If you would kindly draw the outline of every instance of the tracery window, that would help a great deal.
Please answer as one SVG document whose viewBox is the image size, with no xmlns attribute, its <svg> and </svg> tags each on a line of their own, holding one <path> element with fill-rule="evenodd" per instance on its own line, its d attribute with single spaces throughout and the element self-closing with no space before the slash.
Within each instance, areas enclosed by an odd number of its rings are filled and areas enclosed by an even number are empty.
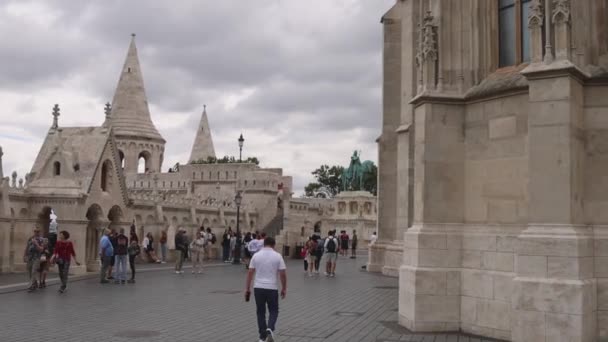
<svg viewBox="0 0 608 342">
<path fill-rule="evenodd" d="M 499 26 L 499 66 L 503 67 L 520 64 L 530 60 L 530 30 L 528 27 L 528 18 L 530 11 L 530 6 L 531 0 L 499 0 L 498 16 Z"/>
</svg>

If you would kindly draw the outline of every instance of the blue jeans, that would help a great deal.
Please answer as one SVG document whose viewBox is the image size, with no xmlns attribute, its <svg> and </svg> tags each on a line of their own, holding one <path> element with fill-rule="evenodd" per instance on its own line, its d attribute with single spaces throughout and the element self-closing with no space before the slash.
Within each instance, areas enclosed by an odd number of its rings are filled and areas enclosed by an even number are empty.
<svg viewBox="0 0 608 342">
<path fill-rule="evenodd" d="M 161 254 L 161 259 L 164 263 L 165 262 L 167 258 L 166 259 L 167 251 L 167 245 L 166 243 L 162 243 L 160 244 Z"/>
<path fill-rule="evenodd" d="M 116 279 L 122 281 L 126 281 L 127 258 L 127 255 L 116 255 L 115 258 L 115 263 L 116 271 L 115 269 Z"/>
<path fill-rule="evenodd" d="M 278 319 L 279 301 L 278 290 L 265 289 L 259 288 L 254 288 L 254 295 L 256 303 L 257 320 L 260 340 L 265 340 L 267 336 L 266 329 L 271 329 L 274 333 L 277 319 Z M 266 323 L 266 305 L 268 307 L 269 314 L 268 323 Z"/>
</svg>

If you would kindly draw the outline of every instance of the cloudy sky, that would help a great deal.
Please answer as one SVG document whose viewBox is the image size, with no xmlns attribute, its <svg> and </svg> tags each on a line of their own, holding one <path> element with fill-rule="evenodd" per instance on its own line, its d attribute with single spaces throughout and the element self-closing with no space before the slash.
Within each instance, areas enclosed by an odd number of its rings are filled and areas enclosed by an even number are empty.
<svg viewBox="0 0 608 342">
<path fill-rule="evenodd" d="M 130 0 L 79 1 L 65 0 L 1 0 L 0 8 L 0 144 L 4 149 L 3 163 L 5 175 L 15 170 L 22 176 L 29 171 L 46 133 L 52 122 L 51 109 L 56 102 L 61 106 L 60 126 L 95 126 L 104 122 L 103 105 L 112 99 L 132 33 L 137 33 L 136 39 L 153 122 L 167 141 L 164 170 L 178 162 L 187 162 L 202 109 L 206 103 L 217 156 L 238 155 L 237 139 L 241 131 L 245 138 L 244 156 L 258 156 L 263 167 L 282 167 L 286 174 L 294 176 L 294 190 L 299 193 L 312 178 L 310 172 L 322 164 L 347 164 L 353 149 L 362 150 L 363 159 L 377 160 L 375 140 L 379 135 L 381 118 L 381 69 L 382 27 L 378 20 L 396 0 L 220 0 Z"/>
</svg>

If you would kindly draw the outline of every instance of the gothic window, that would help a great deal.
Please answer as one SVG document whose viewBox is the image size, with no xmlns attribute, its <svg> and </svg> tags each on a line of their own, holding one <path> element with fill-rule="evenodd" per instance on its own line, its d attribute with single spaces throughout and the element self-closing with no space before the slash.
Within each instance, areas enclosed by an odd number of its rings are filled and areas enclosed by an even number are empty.
<svg viewBox="0 0 608 342">
<path fill-rule="evenodd" d="M 101 173 L 101 190 L 107 193 L 109 189 L 111 184 L 112 178 L 112 165 L 111 161 L 107 160 L 102 164 Z"/>
<path fill-rule="evenodd" d="M 61 172 L 61 166 L 60 162 L 56 161 L 53 165 L 54 175 L 56 176 L 60 176 Z"/>
<path fill-rule="evenodd" d="M 499 66 L 502 67 L 516 65 L 530 60 L 530 31 L 528 27 L 528 17 L 530 10 L 530 4 L 531 0 L 499 0 L 499 6 L 498 14 L 499 24 Z"/>
</svg>

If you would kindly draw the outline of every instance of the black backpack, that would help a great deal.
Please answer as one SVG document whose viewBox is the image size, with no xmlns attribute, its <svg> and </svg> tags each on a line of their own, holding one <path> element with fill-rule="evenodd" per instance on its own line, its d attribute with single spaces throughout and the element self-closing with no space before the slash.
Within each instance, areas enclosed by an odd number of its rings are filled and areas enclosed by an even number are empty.
<svg viewBox="0 0 608 342">
<path fill-rule="evenodd" d="M 327 245 L 326 247 L 327 253 L 336 253 L 337 246 L 336 241 L 334 237 L 332 237 L 328 239 Z"/>
</svg>

